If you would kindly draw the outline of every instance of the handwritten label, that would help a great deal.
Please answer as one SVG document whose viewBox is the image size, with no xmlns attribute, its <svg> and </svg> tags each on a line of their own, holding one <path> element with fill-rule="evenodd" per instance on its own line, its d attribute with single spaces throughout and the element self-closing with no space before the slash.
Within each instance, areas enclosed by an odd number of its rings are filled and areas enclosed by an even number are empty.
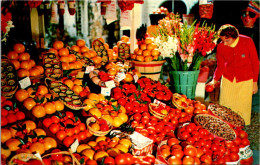
<svg viewBox="0 0 260 165">
<path fill-rule="evenodd" d="M 252 155 L 253 157 L 253 151 L 249 148 L 251 147 L 247 146 L 238 150 L 241 150 L 239 151 L 239 155 L 241 159 L 247 159 L 251 157 Z"/>
<path fill-rule="evenodd" d="M 73 154 L 74 153 L 75 153 L 77 149 L 78 145 L 79 147 L 79 143 L 78 139 L 76 139 L 73 144 L 72 144 L 70 148 L 71 148 Z"/>
<path fill-rule="evenodd" d="M 94 66 L 87 66 L 85 72 L 86 73 L 88 74 L 89 73 L 94 70 Z"/>
<path fill-rule="evenodd" d="M 162 105 L 165 109 L 166 105 L 166 104 L 156 99 L 155 98 L 153 103 L 160 105 Z"/>
<path fill-rule="evenodd" d="M 42 161 L 42 157 L 41 156 L 37 151 L 36 154 L 33 154 Z"/>
<path fill-rule="evenodd" d="M 112 80 L 108 81 L 105 82 L 106 87 L 111 89 L 115 87 L 115 82 Z"/>
<path fill-rule="evenodd" d="M 23 89 L 27 88 L 27 87 L 31 86 L 31 82 L 29 77 L 27 77 L 19 81 L 20 87 Z"/>
<path fill-rule="evenodd" d="M 111 88 L 107 88 L 101 87 L 101 94 L 103 94 L 105 96 L 110 96 L 111 92 Z"/>
<path fill-rule="evenodd" d="M 136 73 L 133 77 L 136 84 L 139 78 L 137 74 Z"/>
<path fill-rule="evenodd" d="M 125 73 L 123 72 L 118 72 L 115 79 L 119 82 L 125 79 L 126 77 Z"/>
</svg>

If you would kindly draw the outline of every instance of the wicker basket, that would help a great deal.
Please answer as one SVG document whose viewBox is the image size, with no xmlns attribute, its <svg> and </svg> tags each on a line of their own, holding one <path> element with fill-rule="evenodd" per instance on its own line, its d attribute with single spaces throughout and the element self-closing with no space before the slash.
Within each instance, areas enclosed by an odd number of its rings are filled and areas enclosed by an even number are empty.
<svg viewBox="0 0 260 165">
<path fill-rule="evenodd" d="M 44 162 L 36 156 L 34 154 L 26 153 L 19 153 L 21 154 L 17 154 L 12 157 L 8 163 L 8 165 L 15 165 L 18 163 L 12 162 L 16 159 L 17 159 L 24 162 L 28 162 L 29 160 L 34 159 L 38 160 L 44 165 Z"/>
<path fill-rule="evenodd" d="M 154 116 L 159 119 L 162 119 L 166 117 L 168 115 L 166 114 L 162 114 L 157 112 L 152 109 L 151 105 L 157 105 L 159 104 L 151 103 L 149 105 L 149 112 Z"/>
<path fill-rule="evenodd" d="M 145 62 L 133 61 L 133 65 L 137 71 L 141 73 L 141 75 L 152 79 L 158 81 L 158 80 L 160 76 L 162 67 L 165 62 L 165 60 L 161 60 L 163 61 L 159 61 Z"/>
<path fill-rule="evenodd" d="M 108 124 L 110 129 L 107 131 L 97 131 L 90 127 L 90 123 L 93 122 L 97 121 L 96 120 L 94 117 L 91 117 L 87 119 L 86 122 L 87 127 L 90 133 L 91 133 L 96 136 L 104 136 L 108 134 L 112 129 L 113 128 L 112 123 L 111 123 L 107 121 Z"/>
<path fill-rule="evenodd" d="M 178 93 L 174 93 L 173 95 L 172 102 L 175 107 L 179 109 L 183 109 L 188 108 L 180 105 L 176 102 L 178 98 L 179 100 L 182 96 L 179 94 Z M 187 105 L 188 105 L 188 104 L 187 103 Z"/>
</svg>

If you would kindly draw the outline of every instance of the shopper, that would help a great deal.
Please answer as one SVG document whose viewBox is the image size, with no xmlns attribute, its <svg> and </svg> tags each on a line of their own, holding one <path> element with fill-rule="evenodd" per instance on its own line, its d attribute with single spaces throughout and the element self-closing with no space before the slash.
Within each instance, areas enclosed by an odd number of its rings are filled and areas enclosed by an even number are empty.
<svg viewBox="0 0 260 165">
<path fill-rule="evenodd" d="M 245 121 L 245 125 L 250 125 L 251 114 L 252 100 L 252 95 L 258 92 L 258 87 L 257 83 L 258 81 L 259 67 L 259 61 L 257 51 L 255 45 L 253 41 L 250 37 L 243 35 L 239 34 L 237 28 L 232 25 L 227 24 L 222 26 L 219 30 L 219 36 L 221 40 L 217 47 L 216 55 L 217 61 L 217 65 L 216 69 L 214 73 L 213 80 L 209 83 L 215 85 L 221 78 L 220 97 L 219 103 L 229 108 L 241 115 Z"/>
</svg>

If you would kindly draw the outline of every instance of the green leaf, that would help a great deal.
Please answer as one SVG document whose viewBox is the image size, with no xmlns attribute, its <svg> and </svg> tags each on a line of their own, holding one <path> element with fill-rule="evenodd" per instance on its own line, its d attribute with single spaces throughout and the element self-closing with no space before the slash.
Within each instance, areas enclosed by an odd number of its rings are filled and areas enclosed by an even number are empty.
<svg viewBox="0 0 260 165">
<path fill-rule="evenodd" d="M 65 127 L 68 128 L 74 128 L 75 126 L 71 124 L 69 124 Z"/>
<path fill-rule="evenodd" d="M 36 137 L 39 139 L 43 139 L 47 136 L 43 135 L 41 135 Z"/>
<path fill-rule="evenodd" d="M 138 98 L 134 92 L 134 96 L 137 101 L 138 99 Z"/>
<path fill-rule="evenodd" d="M 82 158 L 80 160 L 80 164 L 83 164 L 85 160 L 86 159 Z"/>
<path fill-rule="evenodd" d="M 76 123 L 79 119 L 76 115 L 75 117 L 75 121 Z"/>
<path fill-rule="evenodd" d="M 60 125 L 63 127 L 65 127 L 65 124 L 62 122 L 60 122 Z"/>
<path fill-rule="evenodd" d="M 116 111 L 120 110 L 117 108 L 119 107 L 117 107 L 114 105 L 112 105 L 113 109 Z"/>
<path fill-rule="evenodd" d="M 8 110 L 9 112 L 12 108 L 10 107 L 12 106 L 6 105 L 2 108 Z"/>
<path fill-rule="evenodd" d="M 25 144 L 25 143 L 19 136 L 18 139 L 21 143 L 21 144 Z"/>
<path fill-rule="evenodd" d="M 109 96 L 105 96 L 105 97 L 106 100 L 110 100 L 112 98 Z"/>
<path fill-rule="evenodd" d="M 16 127 L 12 127 L 13 129 L 18 130 L 20 128 Z"/>
<path fill-rule="evenodd" d="M 138 83 L 137 90 L 140 91 L 141 87 Z"/>
<path fill-rule="evenodd" d="M 14 109 L 18 106 L 17 105 L 15 101 L 13 105 Z"/>
</svg>

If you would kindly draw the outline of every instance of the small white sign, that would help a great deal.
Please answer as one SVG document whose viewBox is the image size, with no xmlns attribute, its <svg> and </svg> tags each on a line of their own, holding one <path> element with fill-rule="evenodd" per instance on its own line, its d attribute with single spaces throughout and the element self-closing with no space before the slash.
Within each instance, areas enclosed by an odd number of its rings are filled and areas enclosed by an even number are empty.
<svg viewBox="0 0 260 165">
<path fill-rule="evenodd" d="M 243 148 L 240 148 L 239 151 L 239 153 L 238 153 L 241 159 L 246 159 L 250 158 L 253 154 L 253 151 L 251 150 L 249 145 Z"/>
<path fill-rule="evenodd" d="M 87 66 L 85 72 L 86 73 L 88 74 L 89 73 L 94 70 L 94 66 Z"/>
<path fill-rule="evenodd" d="M 136 84 L 139 78 L 137 74 L 136 73 L 133 77 Z"/>
<path fill-rule="evenodd" d="M 153 103 L 160 105 L 162 105 L 165 109 L 166 105 L 166 104 L 156 99 L 155 98 Z"/>
<path fill-rule="evenodd" d="M 115 79 L 119 82 L 125 79 L 126 77 L 125 73 L 123 72 L 118 72 Z"/>
<path fill-rule="evenodd" d="M 112 80 L 108 81 L 105 82 L 106 87 L 111 89 L 115 87 L 116 87 L 115 84 L 116 83 Z"/>
<path fill-rule="evenodd" d="M 27 87 L 31 86 L 31 82 L 29 77 L 27 77 L 19 81 L 20 87 L 23 89 L 27 88 Z"/>
<path fill-rule="evenodd" d="M 78 139 L 76 139 L 73 144 L 72 144 L 70 148 L 71 148 L 73 154 L 74 153 L 75 153 L 77 149 L 78 145 L 79 147 L 79 143 Z"/>
<path fill-rule="evenodd" d="M 33 154 L 42 161 L 42 157 L 41 156 L 37 151 L 36 154 Z"/>
<path fill-rule="evenodd" d="M 111 92 L 111 88 L 107 88 L 101 87 L 101 94 L 103 94 L 105 96 L 110 96 Z"/>
</svg>

